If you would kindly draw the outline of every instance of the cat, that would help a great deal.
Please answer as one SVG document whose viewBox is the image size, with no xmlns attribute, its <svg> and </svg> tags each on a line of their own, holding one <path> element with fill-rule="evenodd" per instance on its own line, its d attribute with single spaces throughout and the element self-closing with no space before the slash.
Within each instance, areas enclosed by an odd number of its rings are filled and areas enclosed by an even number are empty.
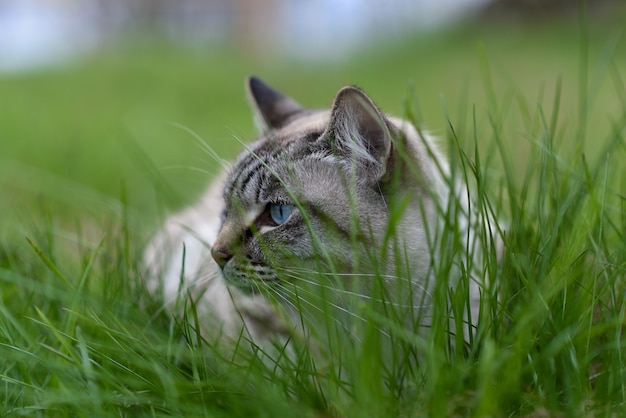
<svg viewBox="0 0 626 418">
<path fill-rule="evenodd" d="M 481 248 L 471 220 L 477 219 L 470 204 L 466 185 L 451 178 L 451 171 L 435 140 L 404 120 L 385 115 L 361 89 L 351 86 L 339 89 L 329 110 L 310 110 L 253 76 L 245 84 L 261 134 L 212 184 L 197 203 L 169 218 L 147 246 L 144 256 L 150 290 L 163 293 L 168 301 L 190 295 L 197 307 L 203 334 L 211 339 L 236 338 L 243 333 L 254 342 L 274 336 L 290 336 L 300 323 L 298 317 L 306 304 L 296 300 L 316 286 L 338 287 L 331 298 L 333 306 L 350 315 L 350 304 L 337 295 L 356 295 L 359 300 L 371 299 L 375 281 L 382 284 L 384 292 L 399 306 L 410 306 L 409 312 L 419 314 L 424 327 L 428 327 L 432 310 L 432 303 L 439 258 L 447 244 L 443 244 L 446 229 L 456 231 L 455 238 L 474 247 L 463 260 L 452 261 L 454 265 L 464 264 L 477 271 L 481 263 Z M 477 321 L 484 278 L 472 271 L 468 283 L 469 307 L 463 317 L 465 340 L 472 333 Z M 450 287 L 458 282 L 462 269 L 453 266 L 448 274 Z"/>
</svg>

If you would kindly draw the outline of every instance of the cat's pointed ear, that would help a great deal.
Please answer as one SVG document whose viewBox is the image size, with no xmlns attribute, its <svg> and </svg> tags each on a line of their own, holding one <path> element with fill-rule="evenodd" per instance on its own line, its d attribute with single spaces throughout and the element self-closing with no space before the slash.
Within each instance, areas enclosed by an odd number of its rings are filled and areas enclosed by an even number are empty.
<svg viewBox="0 0 626 418">
<path fill-rule="evenodd" d="M 269 86 L 259 79 L 251 75 L 246 81 L 246 86 L 250 102 L 253 107 L 255 114 L 255 118 L 260 130 L 264 133 L 270 130 L 283 127 L 295 114 L 302 112 L 304 108 L 294 100 L 284 95 L 280 92 Z"/>
<path fill-rule="evenodd" d="M 387 171 L 387 165 L 392 148 L 392 136 L 395 129 L 370 98 L 360 89 L 349 86 L 341 89 L 336 95 L 332 109 L 330 121 L 325 134 L 332 142 L 332 146 L 343 154 L 348 155 L 357 162 L 359 167 L 364 168 L 368 175 L 374 176 L 377 181 Z"/>
</svg>

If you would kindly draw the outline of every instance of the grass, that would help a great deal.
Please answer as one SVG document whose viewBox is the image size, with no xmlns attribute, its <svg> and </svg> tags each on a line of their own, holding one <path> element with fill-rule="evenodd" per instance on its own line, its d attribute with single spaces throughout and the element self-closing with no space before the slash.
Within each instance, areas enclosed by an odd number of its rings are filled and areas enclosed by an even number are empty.
<svg viewBox="0 0 626 418">
<path fill-rule="evenodd" d="M 578 28 L 566 24 L 537 28 L 532 35 L 519 29 L 483 28 L 477 36 L 466 27 L 434 38 L 421 37 L 393 48 L 351 57 L 350 62 L 307 64 L 240 57 L 220 51 L 204 54 L 146 45 L 126 51 L 108 51 L 67 69 L 1 78 L 0 127 L 3 238 L 0 244 L 0 396 L 3 415 L 73 416 L 620 416 L 626 398 L 624 347 L 626 243 L 626 172 L 623 167 L 626 106 L 624 43 L 613 30 L 591 26 L 581 42 Z M 240 86 L 250 68 L 306 104 L 326 106 L 338 86 L 356 81 L 389 112 L 408 115 L 443 136 L 460 175 L 468 176 L 479 205 L 493 207 L 505 221 L 506 245 L 502 263 L 490 259 L 484 267 L 499 291 L 499 302 L 486 298 L 476 339 L 469 349 L 449 344 L 448 321 L 436 321 L 428 336 L 416 336 L 399 327 L 392 314 L 367 305 L 358 307 L 368 322 L 355 322 L 352 336 L 329 324 L 326 345 L 317 352 L 295 342 L 295 355 L 270 364 L 260 353 L 243 351 L 236 361 L 195 336 L 193 305 L 186 319 L 176 319 L 161 309 L 163 304 L 143 287 L 139 265 L 141 247 L 164 206 L 177 206 L 190 201 L 216 170 L 182 125 L 190 128 L 226 157 L 235 155 L 239 145 L 231 137 L 251 138 L 253 131 Z M 448 289 L 438 288 L 439 309 L 463 307 L 463 288 Z M 391 329 L 391 349 L 386 344 L 381 328 Z"/>
</svg>

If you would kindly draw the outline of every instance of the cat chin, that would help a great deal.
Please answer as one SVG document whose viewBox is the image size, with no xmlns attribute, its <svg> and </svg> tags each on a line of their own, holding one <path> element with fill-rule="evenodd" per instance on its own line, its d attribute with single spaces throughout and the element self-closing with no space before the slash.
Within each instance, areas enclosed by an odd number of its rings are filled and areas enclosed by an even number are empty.
<svg viewBox="0 0 626 418">
<path fill-rule="evenodd" d="M 254 296 L 262 294 L 262 291 L 274 282 L 278 281 L 276 277 L 262 278 L 252 272 L 242 273 L 228 265 L 221 271 L 221 276 L 228 285 L 235 288 L 244 295 L 250 296 Z"/>
</svg>

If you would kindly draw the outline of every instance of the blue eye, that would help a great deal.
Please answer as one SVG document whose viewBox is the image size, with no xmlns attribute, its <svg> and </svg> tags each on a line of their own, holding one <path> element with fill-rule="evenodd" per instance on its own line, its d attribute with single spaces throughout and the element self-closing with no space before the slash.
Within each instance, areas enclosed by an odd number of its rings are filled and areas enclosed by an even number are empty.
<svg viewBox="0 0 626 418">
<path fill-rule="evenodd" d="M 270 215 L 272 221 L 279 225 L 283 224 L 287 220 L 291 214 L 293 210 L 294 206 L 290 204 L 273 204 L 273 203 L 269 205 Z"/>
</svg>

